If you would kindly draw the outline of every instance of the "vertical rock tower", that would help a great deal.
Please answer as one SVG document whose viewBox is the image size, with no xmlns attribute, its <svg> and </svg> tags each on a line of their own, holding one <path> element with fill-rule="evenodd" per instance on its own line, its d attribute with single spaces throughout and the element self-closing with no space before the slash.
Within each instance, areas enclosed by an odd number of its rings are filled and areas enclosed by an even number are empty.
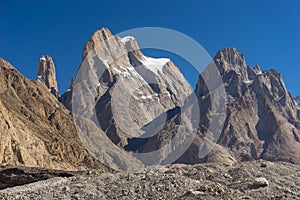
<svg viewBox="0 0 300 200">
<path fill-rule="evenodd" d="M 56 75 L 54 63 L 51 57 L 52 56 L 47 55 L 46 56 L 42 56 L 39 60 L 38 65 L 38 80 L 42 81 L 48 88 L 51 93 L 56 97 L 60 96 L 59 95 L 58 91 L 58 87 L 56 77 Z"/>
</svg>

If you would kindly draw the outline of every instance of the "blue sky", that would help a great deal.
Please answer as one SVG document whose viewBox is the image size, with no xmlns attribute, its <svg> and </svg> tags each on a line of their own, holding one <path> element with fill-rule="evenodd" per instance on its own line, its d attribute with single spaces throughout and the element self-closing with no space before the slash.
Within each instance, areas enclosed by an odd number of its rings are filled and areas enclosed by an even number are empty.
<svg viewBox="0 0 300 200">
<path fill-rule="evenodd" d="M 235 1 L 231 0 L 189 1 L 158 1 L 154 0 L 148 1 L 137 0 L 127 1 L 102 1 L 84 0 L 60 1 L 56 0 L 46 1 L 22 1 L 0 0 L 0 56 L 10 62 L 27 77 L 32 79 L 36 79 L 38 57 L 46 53 L 53 57 L 56 67 L 59 89 L 61 93 L 69 87 L 70 79 L 75 76 L 76 71 L 81 61 L 81 55 L 83 47 L 94 31 L 103 27 L 107 27 L 115 34 L 132 28 L 152 26 L 170 28 L 188 35 L 200 43 L 209 53 L 213 57 L 217 51 L 225 47 L 235 47 L 246 56 L 247 63 L 251 66 L 258 64 L 264 69 L 274 68 L 282 73 L 288 90 L 294 95 L 300 94 L 300 64 L 298 60 L 300 43 L 300 1 L 295 0 L 279 1 Z M 196 80 L 186 63 L 175 56 L 174 59 L 192 85 Z"/>
</svg>

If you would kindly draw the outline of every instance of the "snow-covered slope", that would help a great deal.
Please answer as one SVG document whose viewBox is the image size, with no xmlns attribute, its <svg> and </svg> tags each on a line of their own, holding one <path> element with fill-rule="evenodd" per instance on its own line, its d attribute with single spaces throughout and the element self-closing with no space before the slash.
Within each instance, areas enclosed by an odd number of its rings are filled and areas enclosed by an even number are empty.
<svg viewBox="0 0 300 200">
<path fill-rule="evenodd" d="M 142 61 L 141 59 L 142 64 L 148 69 L 152 71 L 154 73 L 158 74 L 158 72 L 164 73 L 163 72 L 163 68 L 167 63 L 168 61 L 169 63 L 170 59 L 164 58 L 158 58 L 144 57 Z"/>
</svg>

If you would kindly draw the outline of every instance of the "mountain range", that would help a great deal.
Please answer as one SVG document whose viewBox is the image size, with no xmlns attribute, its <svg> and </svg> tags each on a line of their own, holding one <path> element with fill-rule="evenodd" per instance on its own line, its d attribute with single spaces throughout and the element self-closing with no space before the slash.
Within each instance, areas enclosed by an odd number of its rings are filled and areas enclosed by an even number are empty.
<svg viewBox="0 0 300 200">
<path fill-rule="evenodd" d="M 81 64 L 67 91 L 59 96 L 54 63 L 50 55 L 42 56 L 38 62 L 37 80 L 28 80 L 4 59 L 0 59 L 0 130 L 0 166 L 14 166 L 37 167 L 60 170 L 77 171 L 94 168 L 136 169 L 144 165 L 177 163 L 190 164 L 209 162 L 219 162 L 230 164 L 242 161 L 258 160 L 281 161 L 300 164 L 300 108 L 286 88 L 281 74 L 273 69 L 262 71 L 258 65 L 252 67 L 248 66 L 243 55 L 234 48 L 225 48 L 219 51 L 208 66 L 199 76 L 195 92 L 185 79 L 179 68 L 169 58 L 152 58 L 144 55 L 140 49 L 136 40 L 132 36 L 124 37 L 114 36 L 106 27 L 93 33 L 83 50 Z M 98 144 L 91 143 L 90 138 L 97 138 Z M 216 71 L 220 76 L 220 80 L 215 78 Z M 177 146 L 184 147 L 177 151 Z"/>
</svg>

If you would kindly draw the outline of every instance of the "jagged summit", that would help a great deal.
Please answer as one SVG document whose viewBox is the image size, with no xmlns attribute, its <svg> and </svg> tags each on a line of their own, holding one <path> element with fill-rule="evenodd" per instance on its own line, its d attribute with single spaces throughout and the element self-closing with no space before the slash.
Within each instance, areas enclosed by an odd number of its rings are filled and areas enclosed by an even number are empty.
<svg viewBox="0 0 300 200">
<path fill-rule="evenodd" d="M 109 29 L 103 28 L 94 32 L 89 40 L 83 50 L 83 59 L 91 52 L 98 57 L 100 66 L 108 72 L 104 72 L 103 77 L 99 77 L 99 83 L 94 84 L 98 87 L 98 95 L 102 96 L 106 91 L 111 89 L 112 85 L 117 81 L 123 82 L 122 87 L 129 92 L 130 88 L 140 88 L 144 90 L 139 92 L 134 98 L 146 102 L 145 100 L 152 102 L 151 104 L 158 104 L 157 106 L 158 110 L 152 112 L 160 113 L 164 110 L 170 109 L 176 106 L 182 105 L 184 99 L 192 90 L 177 67 L 168 58 L 153 58 L 145 56 L 141 51 L 135 38 L 131 36 L 127 36 L 122 38 L 118 36 L 113 36 Z M 153 118 L 150 113 L 146 113 L 145 116 L 139 118 L 137 121 L 141 121 L 141 119 Z M 117 76 L 121 80 L 115 80 Z M 86 62 L 83 60 L 82 66 Z"/>
<path fill-rule="evenodd" d="M 138 61 L 141 61 L 145 57 L 141 51 L 140 52 L 140 48 L 135 38 L 131 36 L 128 36 L 121 38 L 121 40 L 125 46 L 127 50 L 128 54 L 128 57 L 130 61 L 133 65 L 139 65 L 142 63 Z"/>
<path fill-rule="evenodd" d="M 59 94 L 58 91 L 58 87 L 56 78 L 56 74 L 55 67 L 52 57 L 48 55 L 43 55 L 40 59 L 39 57 L 38 66 L 38 72 L 37 79 L 44 83 L 48 88 L 49 90 L 54 96 L 58 98 Z"/>
<path fill-rule="evenodd" d="M 102 28 L 99 30 L 95 31 L 93 35 L 90 38 L 84 48 L 82 54 L 82 59 L 83 61 L 88 51 L 90 51 L 94 49 L 98 46 L 105 41 L 106 41 L 113 36 L 111 32 L 108 28 Z"/>
<path fill-rule="evenodd" d="M 223 50 L 218 51 L 214 59 L 216 60 L 220 60 L 224 61 L 229 64 L 233 66 L 236 65 L 242 66 L 246 66 L 246 61 L 243 54 L 240 53 L 236 48 L 232 47 L 228 48 L 224 48 Z"/>
<path fill-rule="evenodd" d="M 218 52 L 214 58 L 214 61 L 218 68 L 222 76 L 223 75 L 230 71 L 234 71 L 238 74 L 245 74 L 245 71 L 247 67 L 245 58 L 244 58 L 243 54 L 239 53 L 236 48 L 230 47 L 232 48 L 225 48 L 222 50 L 218 51 Z"/>
</svg>

